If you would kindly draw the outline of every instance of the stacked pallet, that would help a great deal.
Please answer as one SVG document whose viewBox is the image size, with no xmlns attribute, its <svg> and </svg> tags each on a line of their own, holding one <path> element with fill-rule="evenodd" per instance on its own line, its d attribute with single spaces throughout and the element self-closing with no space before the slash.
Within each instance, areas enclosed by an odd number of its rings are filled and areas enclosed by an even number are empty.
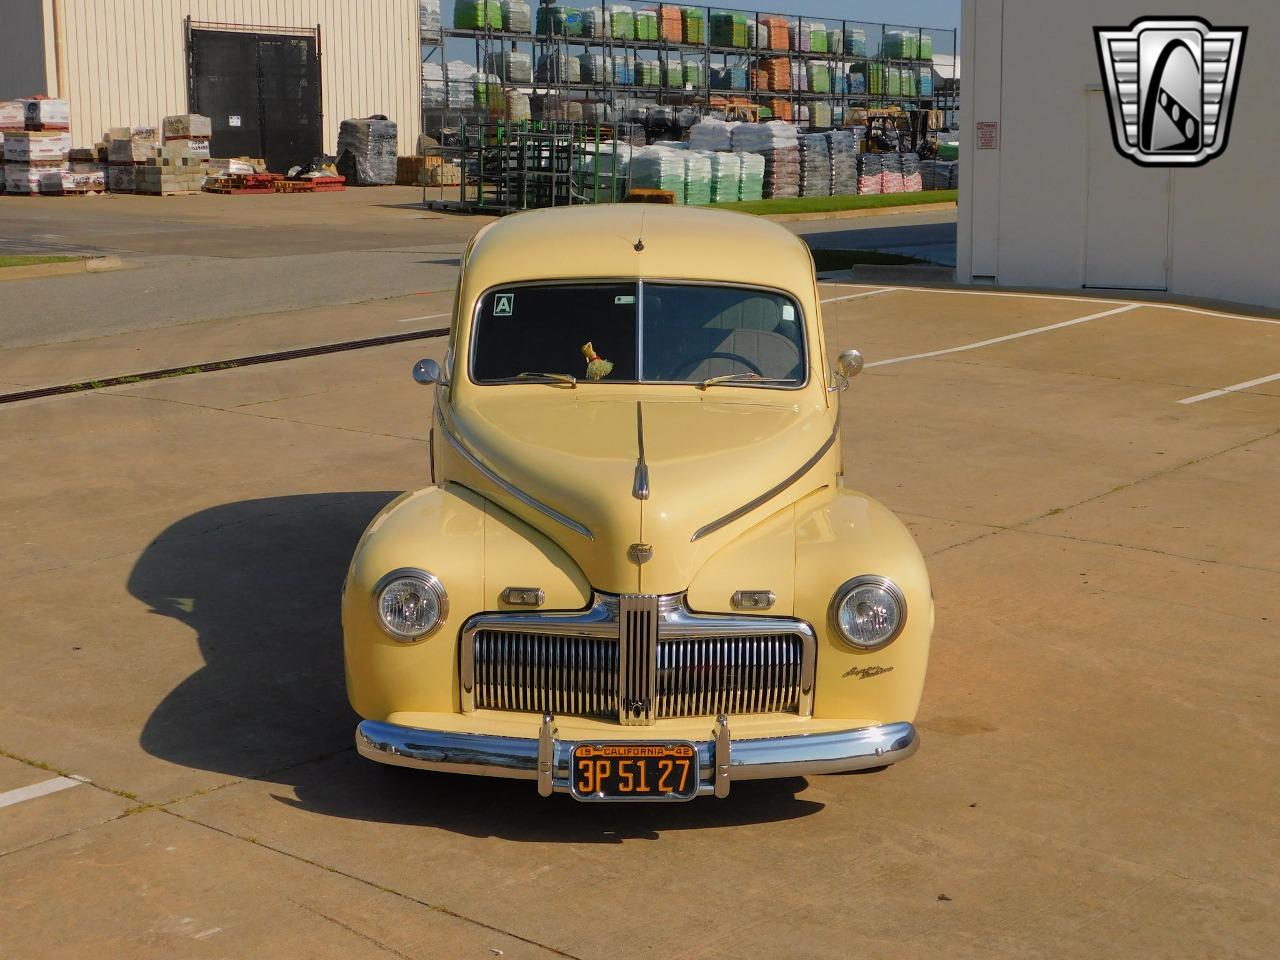
<svg viewBox="0 0 1280 960">
<path fill-rule="evenodd" d="M 703 45 L 706 41 L 706 11 L 700 7 L 685 7 L 680 10 L 682 29 L 682 38 L 684 43 L 688 44 Z"/>
<path fill-rule="evenodd" d="M 745 67 L 737 66 L 713 67 L 711 69 L 711 88 L 716 89 L 741 90 L 747 89 L 747 72 Z M 767 74 L 765 78 L 767 83 Z"/>
<path fill-rule="evenodd" d="M 787 50 L 789 45 L 789 25 L 785 16 L 770 16 L 759 17 L 759 32 L 757 36 L 758 46 L 762 48 L 776 50 Z"/>
<path fill-rule="evenodd" d="M 207 140 L 203 150 L 204 156 L 194 155 L 187 139 L 177 138 L 160 146 L 159 155 L 135 166 L 135 193 L 158 196 L 184 195 L 199 192 L 208 173 Z"/>
<path fill-rule="evenodd" d="M 955 189 L 958 185 L 958 165 L 956 161 L 934 160 L 920 162 L 920 170 L 923 190 Z"/>
<path fill-rule="evenodd" d="M 748 42 L 747 19 L 743 14 L 724 11 L 716 11 L 711 14 L 711 45 L 722 47 L 745 48 Z"/>
<path fill-rule="evenodd" d="M 742 159 L 744 155 L 730 152 L 702 152 L 711 165 L 710 196 L 710 203 L 738 202 L 740 187 L 742 176 Z"/>
<path fill-rule="evenodd" d="M 923 180 L 920 168 L 920 161 L 918 155 L 914 153 L 906 153 L 901 156 L 902 182 L 903 192 L 920 192 L 923 188 Z"/>
<path fill-rule="evenodd" d="M 761 61 L 766 83 L 762 89 L 778 92 L 786 92 L 792 90 L 790 61 L 783 57 L 769 57 Z"/>
<path fill-rule="evenodd" d="M 525 52 L 503 50 L 489 53 L 487 60 L 487 70 L 501 80 L 507 83 L 520 84 L 530 84 L 533 78 L 531 56 Z"/>
<path fill-rule="evenodd" d="M 33 99 L 0 102 L 0 182 L 0 191 L 15 194 L 25 194 L 74 192 L 74 185 L 69 176 L 68 154 L 70 150 L 69 113 L 66 102 L 61 100 Z"/>
<path fill-rule="evenodd" d="M 797 131 L 790 123 L 778 121 L 759 124 L 741 124 L 733 129 L 731 137 L 733 149 L 738 152 L 755 153 L 764 157 L 764 196 L 769 197 L 795 197 L 799 195 L 800 179 L 800 154 Z"/>
<path fill-rule="evenodd" d="M 639 39 L 636 30 L 636 20 L 634 12 L 628 5 L 612 5 L 609 9 L 608 35 L 614 39 Z"/>
<path fill-rule="evenodd" d="M 511 33 L 522 33 L 526 34 L 532 32 L 532 18 L 529 5 L 521 0 L 502 0 L 500 5 L 502 24 L 504 30 Z"/>
<path fill-rule="evenodd" d="M 806 197 L 832 195 L 832 164 L 829 139 L 822 134 L 807 134 L 799 137 L 800 155 L 800 195 Z"/>
<path fill-rule="evenodd" d="M 852 195 L 858 193 L 858 181 L 857 164 L 858 142 L 854 134 L 848 130 L 833 130 L 824 135 L 828 138 L 831 160 L 831 187 L 833 195 Z"/>
<path fill-rule="evenodd" d="M 128 193 L 136 192 L 138 166 L 159 155 L 160 145 L 160 131 L 155 127 L 116 127 L 108 130 L 105 135 L 108 165 L 107 174 L 108 188 L 111 192 Z"/>
<path fill-rule="evenodd" d="M 560 51 L 545 53 L 539 57 L 536 73 L 536 77 L 539 82 L 552 84 L 571 83 L 578 83 L 582 81 L 582 65 L 579 58 Z"/>
<path fill-rule="evenodd" d="M 789 121 L 793 119 L 793 114 L 791 101 L 783 98 L 770 98 L 763 101 L 762 106 L 769 111 L 769 115 L 777 120 L 784 121 Z"/>
<path fill-rule="evenodd" d="M 864 153 L 859 156 L 858 169 L 858 186 L 857 193 L 862 195 L 882 194 L 883 172 L 882 154 Z"/>
<path fill-rule="evenodd" d="M 763 187 L 765 172 L 765 161 L 762 155 L 751 153 L 741 153 L 742 171 L 738 199 L 742 201 L 760 200 L 763 196 Z"/>
<path fill-rule="evenodd" d="M 660 38 L 671 43 L 682 43 L 683 29 L 681 11 L 679 7 L 663 4 L 657 10 Z"/>
<path fill-rule="evenodd" d="M 903 167 L 902 158 L 899 154 L 888 153 L 881 155 L 882 171 L 881 178 L 881 193 L 890 194 L 903 192 Z"/>
</svg>

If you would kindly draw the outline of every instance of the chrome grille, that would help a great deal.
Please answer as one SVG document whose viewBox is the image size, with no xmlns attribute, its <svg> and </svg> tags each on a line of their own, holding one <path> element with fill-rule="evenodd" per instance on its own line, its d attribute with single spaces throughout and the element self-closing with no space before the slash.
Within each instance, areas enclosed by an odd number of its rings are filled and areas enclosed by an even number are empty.
<svg viewBox="0 0 1280 960">
<path fill-rule="evenodd" d="M 624 595 L 620 597 L 619 616 L 620 620 L 619 647 L 621 666 L 621 683 L 618 719 L 623 725 L 640 725 L 653 723 L 655 719 L 656 688 L 655 647 L 658 640 L 658 600 L 656 596 Z"/>
<path fill-rule="evenodd" d="M 642 656 L 643 642 L 626 643 L 626 639 L 528 633 L 517 631 L 481 629 L 474 634 L 474 708 L 599 717 L 627 723 L 652 723 L 655 719 L 774 712 L 799 712 L 803 677 L 804 641 L 800 634 L 658 637 L 653 662 Z M 657 631 L 652 613 L 644 610 L 627 612 L 622 610 L 620 637 L 640 641 Z M 635 690 L 652 690 L 644 719 L 625 718 L 619 690 L 620 677 L 633 700 Z"/>
<path fill-rule="evenodd" d="M 615 718 L 618 710 L 618 642 L 609 638 L 548 635 L 483 629 L 474 635 L 474 664 L 475 706 L 479 708 Z"/>
<path fill-rule="evenodd" d="M 661 717 L 685 717 L 724 714 L 795 712 L 798 708 L 804 643 L 799 635 L 784 635 L 666 638 L 659 642 L 657 652 L 657 714 Z"/>
</svg>

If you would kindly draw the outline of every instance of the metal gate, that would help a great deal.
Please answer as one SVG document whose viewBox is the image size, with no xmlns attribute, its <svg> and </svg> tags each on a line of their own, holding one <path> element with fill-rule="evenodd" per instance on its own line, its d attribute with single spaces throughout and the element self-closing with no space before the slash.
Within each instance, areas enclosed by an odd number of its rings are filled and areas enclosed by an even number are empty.
<svg viewBox="0 0 1280 960">
<path fill-rule="evenodd" d="M 308 162 L 322 153 L 319 29 L 276 31 L 270 28 L 188 22 L 189 103 L 191 111 L 210 117 L 212 126 L 211 154 L 216 157 L 262 157 L 271 172 L 285 172 L 293 165 Z"/>
</svg>

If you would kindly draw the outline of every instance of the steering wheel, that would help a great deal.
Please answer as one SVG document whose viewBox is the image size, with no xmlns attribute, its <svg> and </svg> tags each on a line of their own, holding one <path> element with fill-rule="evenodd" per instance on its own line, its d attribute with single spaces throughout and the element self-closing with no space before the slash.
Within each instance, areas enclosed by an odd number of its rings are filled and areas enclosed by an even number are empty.
<svg viewBox="0 0 1280 960">
<path fill-rule="evenodd" d="M 729 360 L 738 362 L 758 376 L 765 377 L 764 373 L 756 363 L 742 355 L 726 351 L 714 351 L 695 358 L 683 365 L 672 378 L 676 380 L 683 380 L 700 364 L 705 361 L 716 358 Z"/>
</svg>

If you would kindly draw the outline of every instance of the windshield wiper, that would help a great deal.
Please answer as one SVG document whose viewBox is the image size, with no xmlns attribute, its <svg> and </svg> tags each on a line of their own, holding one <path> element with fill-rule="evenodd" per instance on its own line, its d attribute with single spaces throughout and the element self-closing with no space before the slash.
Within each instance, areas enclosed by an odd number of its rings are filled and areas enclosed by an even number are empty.
<svg viewBox="0 0 1280 960">
<path fill-rule="evenodd" d="M 775 383 L 792 382 L 790 378 L 765 377 L 752 372 L 743 372 L 712 377 L 702 381 L 697 385 L 699 389 L 704 390 L 713 385 L 736 382 L 747 381 L 766 383 Z"/>
<path fill-rule="evenodd" d="M 572 375 L 562 373 L 542 372 L 523 372 L 516 375 L 516 379 L 527 380 L 536 380 L 545 382 L 566 384 L 571 388 L 576 388 L 577 384 L 577 378 Z"/>
</svg>

